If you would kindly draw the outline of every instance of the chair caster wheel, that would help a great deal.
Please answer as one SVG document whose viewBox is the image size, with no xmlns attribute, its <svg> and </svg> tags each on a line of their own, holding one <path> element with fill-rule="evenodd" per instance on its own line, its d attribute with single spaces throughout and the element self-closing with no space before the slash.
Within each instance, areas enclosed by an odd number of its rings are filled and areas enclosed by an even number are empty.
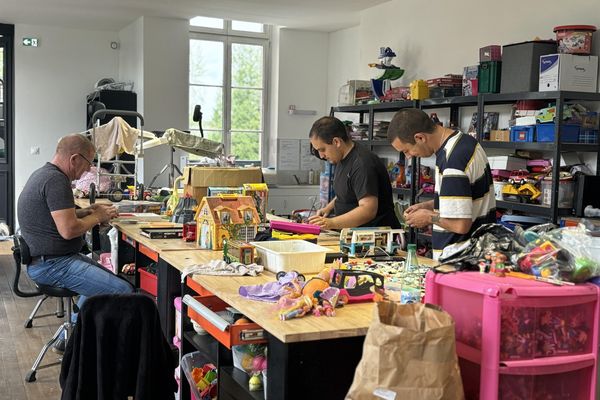
<svg viewBox="0 0 600 400">
<path fill-rule="evenodd" d="M 33 326 L 32 321 L 33 320 L 29 319 L 25 322 L 24 327 L 25 328 L 31 328 Z"/>
<path fill-rule="evenodd" d="M 26 378 L 26 382 L 32 382 L 36 381 L 36 371 L 31 370 L 27 373 Z"/>
</svg>

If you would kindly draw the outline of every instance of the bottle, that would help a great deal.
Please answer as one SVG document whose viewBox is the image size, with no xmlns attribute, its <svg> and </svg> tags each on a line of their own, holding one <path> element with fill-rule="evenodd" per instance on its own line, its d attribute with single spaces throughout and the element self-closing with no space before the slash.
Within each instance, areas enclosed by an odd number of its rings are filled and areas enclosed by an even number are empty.
<svg viewBox="0 0 600 400">
<path fill-rule="evenodd" d="M 402 280 L 401 299 L 401 303 L 404 304 L 416 303 L 421 301 L 421 281 L 415 244 L 408 244 L 407 249 L 407 253 Z"/>
<path fill-rule="evenodd" d="M 416 252 L 416 244 L 408 244 L 407 247 L 407 256 L 405 262 L 405 271 L 408 273 L 418 273 L 419 269 L 418 262 L 418 258 Z"/>
</svg>

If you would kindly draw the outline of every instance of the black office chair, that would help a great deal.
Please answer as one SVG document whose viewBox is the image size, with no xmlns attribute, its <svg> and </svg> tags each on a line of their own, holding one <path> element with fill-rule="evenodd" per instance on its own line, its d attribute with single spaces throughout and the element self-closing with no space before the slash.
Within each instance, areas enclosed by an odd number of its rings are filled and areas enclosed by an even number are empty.
<svg viewBox="0 0 600 400">
<path fill-rule="evenodd" d="M 19 242 L 23 240 L 20 235 L 16 234 L 13 237 L 13 244 L 12 249 L 15 262 L 15 274 L 12 286 L 14 293 L 18 296 L 24 298 L 43 296 L 37 303 L 24 324 L 24 328 L 32 328 L 34 318 L 42 318 L 51 314 L 37 315 L 41 305 L 51 296 L 45 295 L 38 290 L 30 291 L 22 291 L 19 286 L 22 266 L 21 246 Z M 62 299 L 58 297 L 57 302 L 57 309 L 54 314 L 58 318 L 64 318 L 64 305 Z"/>
<path fill-rule="evenodd" d="M 112 294 L 91 296 L 87 299 L 81 308 L 73 334 L 66 347 L 59 380 L 62 390 L 62 400 L 88 399 L 108 399 L 123 400 L 131 396 L 139 400 L 161 400 L 174 399 L 174 393 L 177 389 L 173 371 L 176 365 L 172 350 L 162 331 L 158 311 L 153 299 L 142 294 Z"/>
<path fill-rule="evenodd" d="M 31 369 L 26 376 L 26 382 L 32 382 L 36 380 L 36 373 L 47 351 L 61 336 L 64 331 L 66 340 L 70 336 L 72 329 L 71 319 L 73 306 L 72 307 L 73 298 L 78 294 L 67 289 L 59 288 L 35 283 L 37 290 L 36 292 L 21 292 L 18 287 L 19 276 L 23 265 L 27 265 L 31 262 L 31 258 L 28 245 L 20 235 L 14 235 L 13 257 L 16 263 L 16 277 L 13 283 L 13 289 L 16 288 L 15 293 L 19 292 L 25 295 L 24 297 L 31 297 L 43 294 L 44 298 L 39 301 L 25 326 L 26 328 L 31 327 L 31 320 L 41 304 L 46 298 L 51 297 L 57 298 L 62 307 L 63 303 L 63 299 L 67 298 L 67 308 L 64 322 L 59 327 L 53 336 L 44 346 L 38 355 Z"/>
</svg>

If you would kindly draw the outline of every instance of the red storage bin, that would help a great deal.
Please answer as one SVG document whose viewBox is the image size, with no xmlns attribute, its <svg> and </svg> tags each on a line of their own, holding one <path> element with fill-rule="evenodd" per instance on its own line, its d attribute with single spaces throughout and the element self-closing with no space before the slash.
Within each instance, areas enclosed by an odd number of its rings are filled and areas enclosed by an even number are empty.
<svg viewBox="0 0 600 400">
<path fill-rule="evenodd" d="M 157 297 L 157 275 L 149 272 L 144 268 L 137 268 L 140 275 L 140 288 L 153 296 Z"/>
</svg>

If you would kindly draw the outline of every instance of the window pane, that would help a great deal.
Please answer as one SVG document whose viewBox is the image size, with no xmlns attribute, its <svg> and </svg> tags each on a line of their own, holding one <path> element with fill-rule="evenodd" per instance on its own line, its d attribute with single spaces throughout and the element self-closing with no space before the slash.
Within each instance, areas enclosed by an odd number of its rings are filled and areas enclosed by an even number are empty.
<svg viewBox="0 0 600 400">
<path fill-rule="evenodd" d="M 191 39 L 190 42 L 190 84 L 223 85 L 223 56 L 224 46 L 223 42 Z"/>
<path fill-rule="evenodd" d="M 231 132 L 231 154 L 235 155 L 238 160 L 251 160 L 253 161 L 260 160 L 260 132 Z"/>
<path fill-rule="evenodd" d="M 262 90 L 248 89 L 232 89 L 231 125 L 232 130 L 262 130 Z"/>
<path fill-rule="evenodd" d="M 232 20 L 232 30 L 251 32 L 263 33 L 264 31 L 264 25 L 260 23 L 257 23 L 241 21 Z"/>
<path fill-rule="evenodd" d="M 232 86 L 237 87 L 242 87 L 263 88 L 263 47 L 259 45 L 253 45 L 234 43 L 232 45 Z"/>
<path fill-rule="evenodd" d="M 203 27 L 210 28 L 223 29 L 224 25 L 223 19 L 207 17 L 200 16 L 196 16 L 190 20 L 190 25 L 193 26 Z"/>
<path fill-rule="evenodd" d="M 202 114 L 202 128 L 211 129 L 223 130 L 223 101 L 222 88 L 218 87 L 190 86 L 189 97 L 189 106 L 190 110 L 189 115 L 189 129 L 198 129 L 198 122 L 193 122 L 193 113 L 195 105 L 200 105 Z"/>
</svg>

